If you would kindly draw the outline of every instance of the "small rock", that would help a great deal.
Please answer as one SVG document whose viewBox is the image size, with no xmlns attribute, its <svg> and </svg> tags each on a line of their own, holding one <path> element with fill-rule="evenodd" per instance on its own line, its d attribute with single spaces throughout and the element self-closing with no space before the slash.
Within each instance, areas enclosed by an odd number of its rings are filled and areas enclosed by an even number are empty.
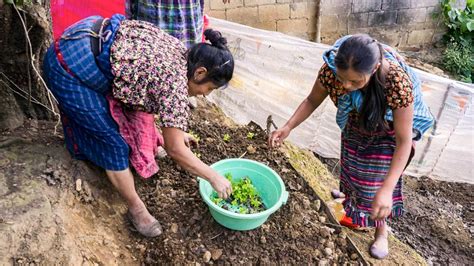
<svg viewBox="0 0 474 266">
<path fill-rule="evenodd" d="M 75 185 L 76 191 L 80 192 L 82 189 L 82 181 L 81 179 L 77 179 L 75 183 Z"/>
<path fill-rule="evenodd" d="M 204 263 L 205 261 L 206 263 L 210 261 L 212 256 L 211 252 L 207 251 L 206 251 L 203 256 Z"/>
<path fill-rule="evenodd" d="M 319 200 L 315 200 L 314 202 L 313 200 L 312 206 L 314 210 L 319 211 L 321 207 L 321 201 Z"/>
<path fill-rule="evenodd" d="M 321 258 L 322 254 L 320 250 L 319 249 L 315 249 L 313 252 L 313 257 L 317 258 Z"/>
<path fill-rule="evenodd" d="M 318 266 L 325 266 L 329 265 L 329 264 L 328 260 L 324 259 L 323 259 L 318 262 Z"/>
<path fill-rule="evenodd" d="M 196 97 L 190 97 L 188 98 L 189 102 L 188 100 L 188 106 L 191 108 L 189 109 L 193 109 L 197 108 L 198 104 Z"/>
<path fill-rule="evenodd" d="M 171 228 L 171 232 L 173 233 L 177 233 L 178 231 L 178 225 L 176 223 L 172 223 Z"/>
<path fill-rule="evenodd" d="M 172 190 L 170 194 L 171 197 L 174 198 L 177 196 L 177 192 L 174 190 Z"/>
<path fill-rule="evenodd" d="M 310 201 L 308 201 L 310 200 L 306 198 L 304 199 L 303 200 L 303 206 L 305 209 L 309 209 L 311 205 Z"/>
<path fill-rule="evenodd" d="M 223 252 L 223 250 L 221 249 L 214 249 L 212 250 L 211 251 L 211 256 L 214 261 L 216 261 L 222 256 Z"/>
<path fill-rule="evenodd" d="M 427 264 L 430 266 L 434 265 L 433 262 L 433 258 L 431 257 L 430 256 L 427 260 Z"/>
<path fill-rule="evenodd" d="M 166 151 L 163 147 L 159 146 L 158 147 L 156 155 L 157 158 L 162 159 L 166 157 L 167 156 L 167 152 Z"/>
<path fill-rule="evenodd" d="M 320 235 L 325 238 L 329 238 L 331 235 L 331 231 L 329 227 L 324 226 L 320 228 Z"/>
<path fill-rule="evenodd" d="M 215 141 L 215 139 L 211 138 L 206 138 L 205 140 L 206 142 L 211 143 Z"/>
<path fill-rule="evenodd" d="M 262 231 L 268 232 L 270 230 L 270 226 L 268 224 L 264 224 L 260 227 L 264 230 Z"/>
<path fill-rule="evenodd" d="M 290 170 L 289 169 L 284 167 L 281 171 L 281 172 L 285 174 L 286 173 L 290 172 Z"/>
<path fill-rule="evenodd" d="M 340 237 L 336 239 L 336 242 L 338 245 L 343 247 L 347 245 L 346 239 L 340 238 Z"/>
<path fill-rule="evenodd" d="M 325 248 L 324 250 L 324 254 L 328 256 L 330 256 L 334 253 L 333 252 L 331 248 Z"/>
<path fill-rule="evenodd" d="M 138 246 L 137 244 L 137 248 L 143 255 L 145 253 L 146 249 L 146 248 L 143 244 L 139 244 Z"/>
<path fill-rule="evenodd" d="M 352 260 L 357 260 L 359 258 L 358 254 L 354 253 L 353 254 L 352 253 L 350 257 L 351 259 Z"/>
<path fill-rule="evenodd" d="M 319 221 L 322 223 L 326 223 L 326 217 L 324 216 L 319 216 Z"/>
<path fill-rule="evenodd" d="M 266 244 L 266 242 L 267 242 L 265 237 L 263 235 L 260 239 L 260 241 L 262 244 Z"/>
<path fill-rule="evenodd" d="M 339 236 L 341 239 L 346 239 L 347 238 L 347 234 L 345 232 L 341 231 L 341 234 L 340 232 Z"/>
<path fill-rule="evenodd" d="M 329 240 L 326 244 L 326 248 L 334 249 L 335 247 L 334 242 L 330 241 Z"/>
<path fill-rule="evenodd" d="M 256 149 L 257 148 L 253 147 L 253 145 L 249 145 L 247 148 L 247 153 L 250 154 L 254 154 L 256 153 Z"/>
<path fill-rule="evenodd" d="M 168 179 L 165 179 L 161 180 L 161 185 L 163 186 L 167 186 L 171 185 L 171 181 Z"/>
<path fill-rule="evenodd" d="M 53 172 L 53 176 L 56 180 L 60 180 L 62 175 L 61 171 L 60 170 L 56 170 Z"/>
</svg>

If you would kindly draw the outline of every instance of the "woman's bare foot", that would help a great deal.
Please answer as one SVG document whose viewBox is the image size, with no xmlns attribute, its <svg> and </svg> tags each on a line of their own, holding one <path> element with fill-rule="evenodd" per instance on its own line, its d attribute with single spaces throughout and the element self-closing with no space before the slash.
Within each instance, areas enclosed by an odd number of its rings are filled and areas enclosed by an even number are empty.
<svg viewBox="0 0 474 266">
<path fill-rule="evenodd" d="M 345 198 L 345 194 L 339 190 L 337 189 L 333 189 L 331 192 L 332 197 L 335 199 L 341 198 Z"/>
<path fill-rule="evenodd" d="M 156 237 L 162 233 L 162 228 L 160 224 L 148 211 L 142 201 L 135 206 L 129 206 L 128 216 L 134 226 L 137 230 L 139 232 L 143 235 L 147 237 Z"/>
<path fill-rule="evenodd" d="M 388 226 L 389 225 L 385 224 L 383 226 L 379 227 L 376 228 L 375 235 L 375 239 L 373 243 L 370 248 L 370 252 L 371 256 L 377 259 L 382 259 L 386 257 L 389 253 L 388 240 Z"/>
</svg>

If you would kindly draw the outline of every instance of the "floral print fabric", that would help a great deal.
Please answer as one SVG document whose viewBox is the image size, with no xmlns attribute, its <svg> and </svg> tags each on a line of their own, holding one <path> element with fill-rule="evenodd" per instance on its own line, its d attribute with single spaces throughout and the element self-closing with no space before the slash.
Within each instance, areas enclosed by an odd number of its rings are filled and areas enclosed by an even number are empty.
<svg viewBox="0 0 474 266">
<path fill-rule="evenodd" d="M 112 91 L 114 97 L 133 109 L 159 115 L 159 127 L 173 127 L 187 131 L 188 108 L 187 66 L 186 57 L 186 49 L 181 42 L 152 24 L 144 21 L 124 20 L 119 29 L 111 49 L 111 64 L 114 77 Z"/>
<path fill-rule="evenodd" d="M 401 67 L 394 63 L 389 61 L 389 69 L 386 75 L 385 93 L 388 105 L 392 110 L 394 109 L 406 107 L 413 103 L 414 98 L 413 91 L 413 86 L 409 77 Z M 336 106 L 338 105 L 338 98 L 348 92 L 343 88 L 342 83 L 338 81 L 334 73 L 327 64 L 324 64 L 319 71 L 318 79 L 326 90 L 329 92 L 329 96 Z"/>
</svg>

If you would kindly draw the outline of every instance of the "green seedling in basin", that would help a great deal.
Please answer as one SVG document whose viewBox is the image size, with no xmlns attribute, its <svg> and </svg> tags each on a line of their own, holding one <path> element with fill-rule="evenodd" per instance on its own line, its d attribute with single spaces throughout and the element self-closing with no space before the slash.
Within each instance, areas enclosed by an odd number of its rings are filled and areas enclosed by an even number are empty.
<svg viewBox="0 0 474 266">
<path fill-rule="evenodd" d="M 197 143 L 199 143 L 201 139 L 199 135 L 198 133 L 197 135 L 197 133 L 193 131 L 189 131 L 189 134 L 195 139 Z"/>
<path fill-rule="evenodd" d="M 223 139 L 225 142 L 229 142 L 231 138 L 231 136 L 230 135 L 226 133 L 225 135 L 224 133 Z"/>
<path fill-rule="evenodd" d="M 233 191 L 231 195 L 228 199 L 224 200 L 218 197 L 217 193 L 215 191 L 211 196 L 211 200 L 217 205 L 222 208 L 236 213 L 245 214 L 257 213 L 265 210 L 266 208 L 257 190 L 248 177 L 244 177 L 236 182 L 230 173 L 226 173 L 224 176 L 231 182 Z"/>
<path fill-rule="evenodd" d="M 247 139 L 251 140 L 254 139 L 255 135 L 253 132 L 248 132 L 247 135 Z"/>
</svg>

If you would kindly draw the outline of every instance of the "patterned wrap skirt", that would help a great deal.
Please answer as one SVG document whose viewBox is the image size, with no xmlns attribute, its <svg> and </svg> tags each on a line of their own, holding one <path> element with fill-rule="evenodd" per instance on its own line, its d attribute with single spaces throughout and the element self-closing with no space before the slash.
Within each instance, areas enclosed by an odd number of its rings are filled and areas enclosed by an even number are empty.
<svg viewBox="0 0 474 266">
<path fill-rule="evenodd" d="M 381 132 L 371 133 L 361 130 L 357 118 L 351 116 L 341 136 L 341 158 L 340 189 L 346 196 L 343 202 L 344 208 L 347 216 L 352 218 L 352 222 L 363 227 L 376 227 L 384 225 L 385 221 L 375 221 L 370 218 L 373 200 L 377 191 L 382 185 L 390 168 L 396 145 L 394 129 L 387 132 Z M 393 203 L 391 215 L 387 218 L 389 219 L 401 216 L 404 213 L 402 187 L 403 181 L 401 176 L 397 183 L 392 196 Z M 413 146 L 407 165 L 408 165 L 414 154 L 414 149 Z"/>
</svg>

